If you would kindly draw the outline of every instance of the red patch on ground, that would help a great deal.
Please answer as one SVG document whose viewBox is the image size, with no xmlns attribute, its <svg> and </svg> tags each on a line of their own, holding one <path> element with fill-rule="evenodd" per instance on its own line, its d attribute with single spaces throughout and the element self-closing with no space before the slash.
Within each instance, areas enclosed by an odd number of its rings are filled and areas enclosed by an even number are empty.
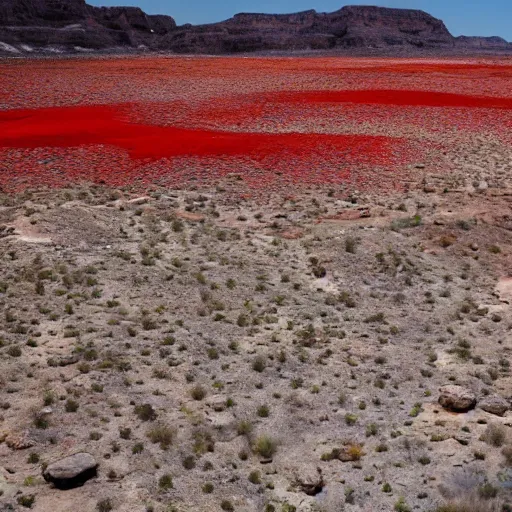
<svg viewBox="0 0 512 512">
<path fill-rule="evenodd" d="M 11 170 L 4 172 L 0 164 L 0 184 L 4 189 L 16 191 L 25 188 L 28 183 L 33 186 L 58 186 L 89 180 L 115 186 L 127 186 L 139 181 L 144 187 L 153 182 L 173 186 L 192 181 L 220 178 L 236 170 L 254 187 L 267 189 L 277 178 L 284 183 L 323 184 L 347 181 L 351 174 L 347 166 L 380 166 L 399 161 L 408 150 L 406 140 L 384 136 L 302 133 L 263 133 L 192 129 L 144 124 L 130 122 L 130 105 L 99 105 L 25 110 L 0 111 L 0 159 Z"/>
<path fill-rule="evenodd" d="M 317 91 L 281 93 L 272 96 L 274 101 L 289 103 L 348 103 L 372 105 L 383 105 L 458 108 L 483 108 L 512 110 L 512 98 L 507 98 L 475 96 L 430 91 L 414 90 L 346 90 L 344 91 Z"/>
<path fill-rule="evenodd" d="M 119 186 L 134 186 L 139 192 L 152 186 L 177 187 L 204 183 L 210 186 L 230 174 L 240 175 L 239 186 L 253 189 L 247 194 L 277 192 L 287 194 L 316 185 L 381 191 L 407 188 L 422 176 L 413 164 L 422 162 L 430 173 L 442 173 L 458 167 L 461 152 L 473 146 L 475 133 L 499 144 L 512 144 L 512 97 L 502 97 L 509 92 L 512 72 L 511 59 L 449 60 L 437 59 L 279 58 L 234 58 L 145 57 L 136 58 L 29 60 L 13 59 L 0 62 L 0 188 L 9 193 L 40 186 L 61 187 L 84 181 Z"/>
<path fill-rule="evenodd" d="M 230 132 L 155 126 L 130 123 L 123 111 L 114 105 L 102 106 L 54 108 L 34 110 L 8 111 L 0 114 L 0 148 L 30 148 L 51 147 L 62 148 L 101 144 L 113 146 L 126 150 L 131 158 L 153 160 L 185 156 L 219 156 L 248 155 L 259 159 L 284 153 L 301 154 L 307 149 L 327 147 L 344 154 L 345 159 L 375 163 L 380 162 L 389 152 L 389 146 L 399 140 L 380 136 L 348 135 L 333 135 L 290 133 L 275 134 Z"/>
</svg>

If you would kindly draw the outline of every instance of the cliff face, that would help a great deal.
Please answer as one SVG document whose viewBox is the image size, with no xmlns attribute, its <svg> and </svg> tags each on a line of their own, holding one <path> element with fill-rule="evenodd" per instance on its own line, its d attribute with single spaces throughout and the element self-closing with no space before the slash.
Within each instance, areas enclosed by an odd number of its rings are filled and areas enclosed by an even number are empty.
<svg viewBox="0 0 512 512">
<path fill-rule="evenodd" d="M 512 45 L 499 38 L 453 37 L 441 21 L 422 11 L 364 6 L 348 6 L 332 13 L 318 13 L 313 10 L 290 14 L 263 14 L 241 13 L 223 22 L 198 26 L 186 25 L 178 27 L 171 16 L 148 15 L 137 7 L 95 7 L 87 5 L 84 0 L 0 0 L 0 51 L 21 52 L 40 48 L 77 51 L 85 49 L 138 48 L 186 53 L 218 54 L 278 50 L 282 51 L 380 48 L 387 49 L 400 48 L 451 49 L 449 48 L 512 50 Z"/>
<path fill-rule="evenodd" d="M 239 14 L 224 22 L 209 25 L 180 27 L 168 34 L 161 42 L 161 48 L 169 48 L 177 52 L 196 53 L 194 52 L 209 53 L 242 52 L 257 50 L 295 50 L 361 47 L 417 46 L 422 47 L 453 46 L 456 42 L 442 22 L 421 11 L 358 6 L 349 6 L 332 13 L 318 13 L 313 10 L 287 15 L 247 14 Z"/>
<path fill-rule="evenodd" d="M 1 0 L 0 5 L 0 25 L 7 26 L 30 26 L 34 25 L 51 26 L 59 27 L 64 23 L 71 21 L 77 21 L 85 18 L 87 11 L 86 1 L 80 0 Z"/>
<path fill-rule="evenodd" d="M 121 46 L 125 47 L 154 46 L 159 37 L 176 28 L 176 24 L 170 16 L 148 16 L 141 9 L 134 7 L 95 7 L 87 5 L 85 0 L 0 0 L 0 40 L 15 49 L 20 48 L 54 47 L 64 50 L 74 50 L 78 48 L 93 49 L 101 49 Z"/>
<path fill-rule="evenodd" d="M 422 11 L 405 9 L 395 9 L 372 7 L 357 7 L 349 6 L 329 15 L 326 15 L 326 19 L 331 26 L 337 25 L 345 31 L 342 40 L 342 45 L 371 46 L 401 45 L 426 46 L 453 46 L 453 38 L 443 22 Z"/>
<path fill-rule="evenodd" d="M 506 50 L 512 48 L 512 44 L 508 42 L 504 39 L 500 37 L 480 37 L 460 36 L 456 38 L 456 42 L 458 45 L 462 45 L 468 48 L 487 49 Z"/>
</svg>

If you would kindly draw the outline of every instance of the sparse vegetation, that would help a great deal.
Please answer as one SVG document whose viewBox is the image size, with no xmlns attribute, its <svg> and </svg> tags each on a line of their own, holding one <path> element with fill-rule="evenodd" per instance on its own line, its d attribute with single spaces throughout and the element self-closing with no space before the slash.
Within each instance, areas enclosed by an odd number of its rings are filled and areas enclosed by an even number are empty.
<svg viewBox="0 0 512 512">
<path fill-rule="evenodd" d="M 145 511 L 237 510 L 251 504 L 269 512 L 289 512 L 314 503 L 320 507 L 442 512 L 504 512 L 509 501 L 508 471 L 512 464 L 509 412 L 501 413 L 508 403 L 510 316 L 505 266 L 512 244 L 503 214 L 509 206 L 506 194 L 461 193 L 476 175 L 505 193 L 510 187 L 506 173 L 495 174 L 492 154 L 504 151 L 498 139 L 481 138 L 490 159 L 476 160 L 475 170 L 462 173 L 464 149 L 454 161 L 440 155 L 427 127 L 422 133 L 431 159 L 402 181 L 398 165 L 388 174 L 376 168 L 371 179 L 407 183 L 408 191 L 380 194 L 346 183 L 297 191 L 291 181 L 286 199 L 277 193 L 259 197 L 244 170 L 241 180 L 219 168 L 218 189 L 210 189 L 200 178 L 189 188 L 176 189 L 163 183 L 141 194 L 134 188 L 89 185 L 57 191 L 39 190 L 11 196 L 0 192 L 0 246 L 0 334 L 0 420 L 6 472 L 5 499 L 15 507 L 45 507 L 54 493 L 66 503 L 89 494 L 97 510 L 137 507 Z M 90 452 L 99 463 L 97 479 L 67 494 L 45 482 L 40 473 L 67 453 Z M 470 388 L 478 403 L 470 413 L 449 411 L 439 403 L 439 388 L 448 384 Z M 51 238 L 53 243 L 25 242 L 18 233 L 4 236 L 3 225 L 27 226 L 40 236 Z M 38 157 L 49 173 L 58 177 L 61 162 L 44 149 Z M 416 180 L 434 170 L 431 161 L 453 171 L 434 174 L 435 188 Z M 133 493 L 112 493 L 114 487 L 143 490 L 135 506 Z M 144 180 L 164 163 L 148 162 Z M 261 130 L 272 127 L 267 104 Z M 94 148 L 69 149 L 69 159 Z M 318 115 L 335 113 L 336 104 L 318 110 Z M 241 133 L 247 126 L 231 129 L 232 111 L 225 129 Z M 484 410 L 483 401 L 487 399 L 495 413 Z M 289 178 L 276 172 L 275 183 Z M 14 481 L 19 494 L 9 494 Z M 295 120 L 300 131 L 304 115 Z M 162 107 L 155 102 L 155 117 Z"/>
</svg>

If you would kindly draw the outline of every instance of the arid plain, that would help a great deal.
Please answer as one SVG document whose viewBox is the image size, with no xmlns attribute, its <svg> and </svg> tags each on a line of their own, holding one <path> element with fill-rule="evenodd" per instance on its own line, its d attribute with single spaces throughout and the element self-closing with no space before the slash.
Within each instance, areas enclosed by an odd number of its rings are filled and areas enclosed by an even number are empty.
<svg viewBox="0 0 512 512">
<path fill-rule="evenodd" d="M 512 348 L 512 60 L 507 58 L 451 59 L 395 59 L 267 57 L 107 57 L 0 61 L 0 502 L 5 510 L 194 511 L 369 511 L 487 512 L 511 510 L 512 461 L 510 352 Z M 62 477 L 62 461 L 77 453 L 70 470 Z"/>
</svg>

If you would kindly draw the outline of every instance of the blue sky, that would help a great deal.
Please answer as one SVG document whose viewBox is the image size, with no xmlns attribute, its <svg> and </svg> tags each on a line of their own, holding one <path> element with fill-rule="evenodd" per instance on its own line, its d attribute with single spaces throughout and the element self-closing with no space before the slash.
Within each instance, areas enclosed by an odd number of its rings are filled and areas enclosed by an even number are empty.
<svg viewBox="0 0 512 512">
<path fill-rule="evenodd" d="M 482 36 L 499 35 L 512 42 L 512 0 L 373 0 L 361 1 L 355 0 L 348 2 L 328 0 L 224 0 L 220 2 L 208 0 L 89 0 L 92 5 L 134 5 L 139 6 L 150 14 L 168 14 L 174 17 L 178 24 L 191 23 L 195 24 L 222 21 L 239 12 L 287 13 L 310 9 L 315 9 L 320 12 L 335 11 L 344 5 L 365 4 L 395 7 L 421 9 L 443 20 L 453 35 L 478 35 Z"/>
</svg>

